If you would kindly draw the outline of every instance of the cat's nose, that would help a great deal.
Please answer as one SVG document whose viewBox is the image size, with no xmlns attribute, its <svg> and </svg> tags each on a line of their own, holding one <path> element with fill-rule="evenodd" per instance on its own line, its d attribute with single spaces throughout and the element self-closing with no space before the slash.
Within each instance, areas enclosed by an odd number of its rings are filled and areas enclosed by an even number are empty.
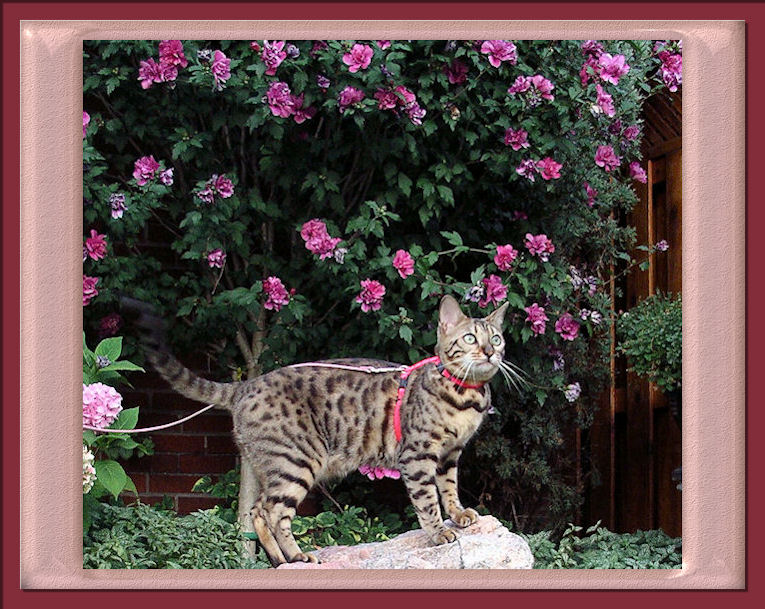
<svg viewBox="0 0 765 609">
<path fill-rule="evenodd" d="M 487 357 L 491 357 L 494 353 L 494 351 L 493 347 L 489 346 L 487 346 L 482 349 Z"/>
</svg>

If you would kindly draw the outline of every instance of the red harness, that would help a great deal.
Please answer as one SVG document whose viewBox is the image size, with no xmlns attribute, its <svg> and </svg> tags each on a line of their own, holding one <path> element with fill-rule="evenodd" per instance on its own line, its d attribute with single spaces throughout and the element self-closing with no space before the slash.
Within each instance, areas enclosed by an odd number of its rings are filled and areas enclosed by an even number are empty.
<svg viewBox="0 0 765 609">
<path fill-rule="evenodd" d="M 402 436 L 400 414 L 400 410 L 402 405 L 409 377 L 412 372 L 429 364 L 435 364 L 440 374 L 462 388 L 477 389 L 482 387 L 485 383 L 473 384 L 467 383 L 451 374 L 444 366 L 437 355 L 419 361 L 403 370 L 400 375 L 398 392 L 394 410 L 394 421 L 393 419 L 394 432 L 397 442 L 401 442 Z"/>
</svg>

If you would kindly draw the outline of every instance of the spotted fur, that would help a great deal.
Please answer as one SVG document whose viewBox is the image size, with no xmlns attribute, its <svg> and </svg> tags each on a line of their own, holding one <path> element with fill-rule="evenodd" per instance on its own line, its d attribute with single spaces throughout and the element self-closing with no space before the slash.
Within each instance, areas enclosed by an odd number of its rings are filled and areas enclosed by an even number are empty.
<svg viewBox="0 0 765 609">
<path fill-rule="evenodd" d="M 371 373 L 316 367 L 285 367 L 244 382 L 216 383 L 196 376 L 163 350 L 152 350 L 148 356 L 158 371 L 178 392 L 192 399 L 215 404 L 232 412 L 233 432 L 242 458 L 242 479 L 241 508 L 247 511 L 259 540 L 273 563 L 314 560 L 298 548 L 291 531 L 291 522 L 301 501 L 317 482 L 345 476 L 363 464 L 399 470 L 422 527 L 437 545 L 456 540 L 455 532 L 444 525 L 438 497 L 446 514 L 461 528 L 472 524 L 478 516 L 474 510 L 464 508 L 458 498 L 457 466 L 462 449 L 481 424 L 491 403 L 488 383 L 477 389 L 463 388 L 441 375 L 434 365 L 428 364 L 410 375 L 401 410 L 402 442 L 396 442 L 393 429 L 393 414 L 399 379 L 398 372 Z M 505 349 L 501 329 L 507 304 L 482 320 L 465 317 L 453 297 L 444 297 L 440 307 L 436 353 L 451 374 L 473 384 L 489 381 L 497 372 Z M 370 359 L 344 359 L 328 361 L 354 366 L 392 367 L 396 364 Z"/>
</svg>

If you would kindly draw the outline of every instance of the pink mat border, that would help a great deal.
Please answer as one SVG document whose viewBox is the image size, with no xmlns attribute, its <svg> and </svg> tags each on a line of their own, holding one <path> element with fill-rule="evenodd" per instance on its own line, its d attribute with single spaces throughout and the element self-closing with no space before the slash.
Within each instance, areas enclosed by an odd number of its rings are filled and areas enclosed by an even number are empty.
<svg viewBox="0 0 765 609">
<path fill-rule="evenodd" d="M 446 21 L 270 21 L 266 22 L 178 21 L 32 21 L 21 23 L 21 227 L 21 587 L 31 589 L 99 588 L 206 589 L 392 589 L 548 589 L 743 588 L 745 571 L 744 380 L 744 218 L 744 88 L 712 88 L 711 83 L 744 81 L 744 23 L 720 21 L 558 21 L 554 22 Z M 682 38 L 684 42 L 684 211 L 684 436 L 683 569 L 674 571 L 384 572 L 282 572 L 175 571 L 153 572 L 81 570 L 79 418 L 81 319 L 79 248 L 81 237 L 81 43 L 83 39 L 243 38 L 356 38 L 525 39 L 530 38 Z M 70 417 L 60 416 L 69 403 Z M 50 214 L 52 201 L 59 211 Z"/>
</svg>

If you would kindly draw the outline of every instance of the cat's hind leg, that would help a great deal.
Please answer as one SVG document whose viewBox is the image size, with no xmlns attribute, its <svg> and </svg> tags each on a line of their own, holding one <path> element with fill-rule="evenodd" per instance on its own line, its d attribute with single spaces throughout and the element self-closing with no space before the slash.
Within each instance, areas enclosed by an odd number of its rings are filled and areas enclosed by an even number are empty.
<svg viewBox="0 0 765 609">
<path fill-rule="evenodd" d="M 251 512 L 252 523 L 259 540 L 269 559 L 274 567 L 287 562 L 284 555 L 267 523 L 266 516 L 262 502 L 258 500 L 253 508 Z"/>
</svg>

